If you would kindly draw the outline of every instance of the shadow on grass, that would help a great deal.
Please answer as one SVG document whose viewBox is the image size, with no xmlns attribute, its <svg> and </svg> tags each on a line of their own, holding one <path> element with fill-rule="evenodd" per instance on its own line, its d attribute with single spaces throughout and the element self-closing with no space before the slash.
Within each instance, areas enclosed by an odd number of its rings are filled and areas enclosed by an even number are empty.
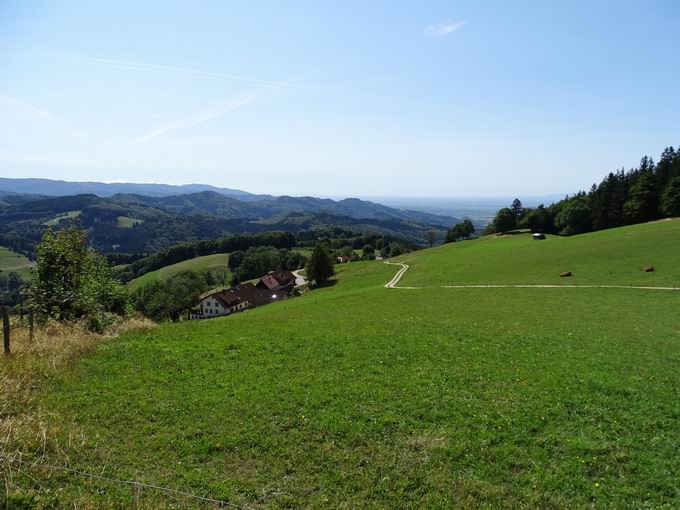
<svg viewBox="0 0 680 510">
<path fill-rule="evenodd" d="M 513 230 L 497 233 L 493 235 L 497 236 L 511 236 L 531 233 L 531 230 L 527 229 L 520 229 L 518 230 Z"/>
<path fill-rule="evenodd" d="M 327 288 L 335 286 L 338 282 L 338 280 L 334 279 L 330 279 L 323 282 L 321 283 L 311 287 L 312 290 L 317 289 Z"/>
</svg>

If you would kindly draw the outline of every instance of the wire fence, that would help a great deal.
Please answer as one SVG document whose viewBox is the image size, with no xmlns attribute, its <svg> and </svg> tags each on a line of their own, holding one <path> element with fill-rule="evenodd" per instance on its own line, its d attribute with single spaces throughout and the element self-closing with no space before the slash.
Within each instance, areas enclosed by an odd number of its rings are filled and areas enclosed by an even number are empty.
<svg viewBox="0 0 680 510">
<path fill-rule="evenodd" d="M 36 462 L 29 462 L 18 458 L 0 457 L 0 461 L 6 465 L 11 466 L 21 466 L 36 469 L 44 469 L 52 471 L 65 472 L 75 476 L 116 484 L 130 486 L 142 489 L 154 490 L 167 494 L 212 504 L 220 508 L 228 507 L 249 510 L 253 508 L 228 501 L 198 495 L 188 492 L 158 485 L 134 480 L 119 479 L 76 469 L 65 466 L 54 465 Z"/>
</svg>

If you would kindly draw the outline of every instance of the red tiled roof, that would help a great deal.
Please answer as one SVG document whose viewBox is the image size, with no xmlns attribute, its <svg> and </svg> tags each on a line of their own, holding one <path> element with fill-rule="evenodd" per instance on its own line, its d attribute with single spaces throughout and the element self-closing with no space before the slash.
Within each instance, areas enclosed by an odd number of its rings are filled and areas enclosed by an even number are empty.
<svg viewBox="0 0 680 510">
<path fill-rule="evenodd" d="M 295 275 L 290 271 L 286 270 L 276 271 L 276 272 L 272 273 L 275 279 L 279 281 L 281 285 L 285 285 L 296 281 Z"/>
<path fill-rule="evenodd" d="M 272 274 L 263 277 L 259 280 L 269 289 L 276 289 L 274 288 L 281 286 L 281 282 Z"/>
</svg>

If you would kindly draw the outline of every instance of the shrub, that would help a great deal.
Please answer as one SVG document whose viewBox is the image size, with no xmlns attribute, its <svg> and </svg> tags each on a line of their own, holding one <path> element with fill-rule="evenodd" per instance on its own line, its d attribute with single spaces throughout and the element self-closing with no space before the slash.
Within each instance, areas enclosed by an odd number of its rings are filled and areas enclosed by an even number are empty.
<svg viewBox="0 0 680 510">
<path fill-rule="evenodd" d="M 60 321 L 70 321 L 85 318 L 94 330 L 101 330 L 107 323 L 106 314 L 126 316 L 131 312 L 130 298 L 126 288 L 114 278 L 104 257 L 89 249 L 86 234 L 75 227 L 54 232 L 49 229 L 43 236 L 36 250 L 36 266 L 33 270 L 33 280 L 27 291 L 29 305 L 34 311 L 38 320 L 43 322 L 50 318 Z"/>
</svg>

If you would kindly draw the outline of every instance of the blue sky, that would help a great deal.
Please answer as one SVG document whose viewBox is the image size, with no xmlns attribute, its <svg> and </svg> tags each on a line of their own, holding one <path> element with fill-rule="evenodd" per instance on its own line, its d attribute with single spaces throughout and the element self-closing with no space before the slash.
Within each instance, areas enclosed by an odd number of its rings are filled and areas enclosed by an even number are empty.
<svg viewBox="0 0 680 510">
<path fill-rule="evenodd" d="M 607 171 L 635 165 L 643 154 L 658 155 L 665 146 L 680 144 L 680 3 L 674 1 L 522 2 L 325 2 L 158 2 L 22 1 L 2 0 L 0 8 L 0 173 L 5 177 L 41 177 L 74 180 L 186 183 L 199 182 L 265 193 L 299 195 L 406 196 L 532 195 L 573 192 L 600 180 Z"/>
</svg>

